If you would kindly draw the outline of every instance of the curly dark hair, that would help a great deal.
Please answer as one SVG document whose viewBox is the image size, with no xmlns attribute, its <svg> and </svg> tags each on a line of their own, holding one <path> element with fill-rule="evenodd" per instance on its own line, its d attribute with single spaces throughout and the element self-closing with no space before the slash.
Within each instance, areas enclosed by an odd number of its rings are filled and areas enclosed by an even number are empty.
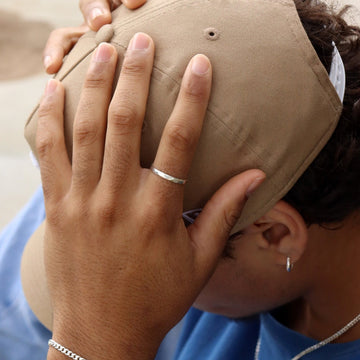
<svg viewBox="0 0 360 360">
<path fill-rule="evenodd" d="M 301 20 L 305 30 L 322 63 L 329 73 L 331 67 L 333 48 L 332 41 L 336 44 L 344 63 L 346 74 L 346 87 L 342 113 L 338 125 L 329 141 L 317 157 L 284 198 L 284 200 L 296 208 L 303 217 L 307 225 L 318 224 L 323 226 L 340 223 L 351 214 L 360 209 L 360 75 L 360 28 L 348 25 L 342 16 L 351 8 L 347 6 L 338 12 L 332 7 L 316 0 L 294 0 Z"/>
</svg>

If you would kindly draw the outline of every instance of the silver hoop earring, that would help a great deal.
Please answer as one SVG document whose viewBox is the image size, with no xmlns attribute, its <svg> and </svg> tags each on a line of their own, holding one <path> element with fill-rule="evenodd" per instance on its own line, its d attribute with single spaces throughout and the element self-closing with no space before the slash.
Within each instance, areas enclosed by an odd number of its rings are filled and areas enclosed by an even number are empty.
<svg viewBox="0 0 360 360">
<path fill-rule="evenodd" d="M 287 272 L 291 272 L 292 268 L 293 268 L 293 264 L 291 264 L 291 258 L 289 257 L 287 257 L 286 262 L 286 270 Z"/>
</svg>

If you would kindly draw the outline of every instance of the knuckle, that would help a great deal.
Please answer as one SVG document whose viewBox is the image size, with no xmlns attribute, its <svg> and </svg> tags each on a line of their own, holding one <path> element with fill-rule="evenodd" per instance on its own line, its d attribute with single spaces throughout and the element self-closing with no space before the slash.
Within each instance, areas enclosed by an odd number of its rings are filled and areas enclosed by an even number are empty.
<svg viewBox="0 0 360 360">
<path fill-rule="evenodd" d="M 116 201 L 114 200 L 106 200 L 108 201 L 103 201 L 96 207 L 95 214 L 96 219 L 97 219 L 103 224 L 108 225 L 106 226 L 111 225 L 115 223 L 117 219 L 117 210 Z"/>
<path fill-rule="evenodd" d="M 71 29 L 65 27 L 63 28 L 56 29 L 53 31 L 54 37 L 60 38 L 58 39 L 64 40 L 72 36 L 73 35 Z"/>
<path fill-rule="evenodd" d="M 107 87 L 108 81 L 102 76 L 100 72 L 96 71 L 90 70 L 87 75 L 84 84 L 84 88 L 87 89 L 101 89 Z"/>
<path fill-rule="evenodd" d="M 79 144 L 82 145 L 89 145 L 93 144 L 96 140 L 98 136 L 98 129 L 96 125 L 93 121 L 87 120 L 80 120 L 75 123 L 74 130 L 74 141 Z"/>
<path fill-rule="evenodd" d="M 162 223 L 165 215 L 163 211 L 161 211 L 159 207 L 155 206 L 154 206 L 150 209 L 141 209 L 139 210 L 137 215 L 139 220 L 139 224 L 141 224 L 141 228 L 143 233 L 145 232 L 149 234 L 159 229 L 159 221 L 161 225 Z"/>
<path fill-rule="evenodd" d="M 38 131 L 37 133 L 36 140 L 36 147 L 38 154 L 39 157 L 43 158 L 47 156 L 52 150 L 55 146 L 57 144 L 58 140 L 55 134 L 52 133 L 48 130 L 43 129 L 42 131 Z"/>
<path fill-rule="evenodd" d="M 49 36 L 47 43 L 47 49 L 50 49 L 55 50 L 56 47 L 59 51 L 59 49 L 66 48 L 71 42 L 74 34 L 73 33 L 69 28 L 60 28 L 52 31 Z"/>
<path fill-rule="evenodd" d="M 61 28 L 53 30 L 53 32 L 54 34 L 59 36 L 60 38 L 64 38 L 68 36 L 70 33 L 69 29 L 65 27 Z"/>
<path fill-rule="evenodd" d="M 173 222 L 169 218 L 169 213 L 168 204 L 169 198 L 175 198 L 177 195 L 177 188 L 170 186 L 166 186 L 164 187 L 158 188 L 149 202 L 149 203 L 144 205 L 142 209 L 138 209 L 140 215 L 143 221 L 147 223 L 149 227 L 154 226 L 157 228 L 161 227 L 164 228 L 168 228 L 173 226 Z"/>
<path fill-rule="evenodd" d="M 52 31 L 51 32 L 49 36 L 49 40 L 61 39 L 65 37 L 65 28 L 59 28 L 57 29 L 56 29 Z"/>
<path fill-rule="evenodd" d="M 138 77 L 145 73 L 147 67 L 143 57 L 136 56 L 135 54 L 131 53 L 127 53 L 122 68 L 122 74 L 127 76 L 134 77 Z"/>
<path fill-rule="evenodd" d="M 136 128 L 139 117 L 139 114 L 135 106 L 131 104 L 127 101 L 128 102 L 122 104 L 115 107 L 111 105 L 109 112 L 109 120 L 114 127 L 122 134 L 126 134 L 131 132 L 135 128 Z"/>
<path fill-rule="evenodd" d="M 195 146 L 196 142 L 196 137 L 194 133 L 190 128 L 186 128 L 185 126 L 175 125 L 173 125 L 168 127 L 167 135 L 168 141 L 171 146 L 177 150 L 182 152 L 186 152 L 193 148 Z"/>
<path fill-rule="evenodd" d="M 205 82 L 204 84 L 204 79 L 194 79 L 192 78 L 185 84 L 184 89 L 184 97 L 187 102 L 198 104 L 206 104 L 209 92 Z"/>
<path fill-rule="evenodd" d="M 233 228 L 239 218 L 241 214 L 241 212 L 240 210 L 236 208 L 232 208 L 232 209 L 226 211 L 225 210 L 223 214 L 224 224 L 224 228 L 228 233 Z"/>
<path fill-rule="evenodd" d="M 38 110 L 38 116 L 40 120 L 54 114 L 56 110 L 56 106 L 55 105 L 51 100 L 52 99 L 44 99 L 41 103 Z"/>
</svg>

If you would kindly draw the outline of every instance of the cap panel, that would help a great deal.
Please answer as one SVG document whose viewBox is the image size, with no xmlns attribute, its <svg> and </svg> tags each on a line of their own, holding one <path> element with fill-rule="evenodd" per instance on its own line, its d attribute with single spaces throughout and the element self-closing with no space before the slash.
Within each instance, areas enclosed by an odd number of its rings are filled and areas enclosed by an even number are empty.
<svg viewBox="0 0 360 360">
<path fill-rule="evenodd" d="M 279 158 L 278 166 L 273 168 L 285 170 L 291 175 L 283 177 L 277 170 L 252 197 L 246 205 L 242 217 L 233 230 L 238 231 L 260 217 L 288 192 L 325 145 L 331 136 L 336 126 L 342 110 L 342 105 L 325 69 L 318 57 L 302 25 L 297 13 L 289 12 L 285 18 L 293 36 L 298 50 L 302 52 L 301 57 L 304 61 L 305 71 L 302 75 L 294 65 L 296 70 L 289 79 L 298 85 L 295 96 L 285 97 L 283 102 L 287 107 L 292 100 L 298 103 L 290 106 L 292 108 L 295 120 L 288 130 L 293 132 L 293 136 L 286 133 L 279 140 L 282 147 L 287 139 L 289 145 L 285 143 L 284 162 Z M 284 71 L 284 79 L 289 76 L 289 72 Z M 272 185 L 267 184 L 270 178 Z M 301 129 L 299 125 L 305 125 Z"/>
<path fill-rule="evenodd" d="M 318 153 L 331 134 L 341 110 L 339 101 L 325 71 L 302 26 L 292 0 L 244 0 L 240 1 L 176 0 L 153 0 L 135 12 L 121 6 L 113 13 L 112 36 L 111 41 L 116 45 L 121 56 L 118 67 L 119 74 L 122 56 L 131 37 L 138 31 L 147 32 L 154 39 L 156 46 L 154 69 L 143 133 L 141 160 L 143 166 L 149 166 L 154 158 L 162 131 L 175 102 L 182 75 L 189 60 L 195 53 L 204 53 L 211 59 L 214 69 L 213 90 L 201 139 L 186 188 L 184 210 L 201 207 L 219 186 L 236 173 L 250 168 L 259 167 L 267 173 L 267 180 L 248 203 L 238 226 L 243 226 L 252 221 L 286 193 Z M 67 147 L 70 155 L 72 147 L 72 125 L 83 81 L 91 55 L 103 30 L 96 35 L 93 31 L 85 35 L 66 60 L 57 78 L 62 79 L 66 89 L 65 126 Z M 36 114 L 27 126 L 27 136 L 35 153 Z"/>
<path fill-rule="evenodd" d="M 336 124 L 341 107 L 326 73 L 303 29 L 292 1 L 252 1 L 238 1 L 235 7 L 225 6 L 234 2 L 188 1 L 162 5 L 149 18 L 140 16 L 134 21 L 118 24 L 122 31 L 113 39 L 124 47 L 135 31 L 145 31 L 151 35 L 157 45 L 155 67 L 162 76 L 162 85 L 153 80 L 150 92 L 148 115 L 145 120 L 145 129 L 153 129 L 143 133 L 143 154 L 147 153 L 147 159 L 142 164 L 149 167 L 154 157 L 160 134 L 174 103 L 181 76 L 190 57 L 199 52 L 209 55 L 214 67 L 214 82 L 212 95 L 206 120 L 185 193 L 184 210 L 201 207 L 215 190 L 234 174 L 250 168 L 259 167 L 267 173 L 267 180 L 260 190 L 261 196 L 256 200 L 250 201 L 238 226 L 243 226 L 264 211 L 286 193 L 320 150 L 328 137 Z M 207 29 L 216 31 L 216 41 L 209 41 Z M 167 98 L 167 102 L 159 105 L 158 98 Z M 156 138 L 154 145 L 149 153 L 149 147 Z M 171 89 L 167 97 L 164 88 Z"/>
<path fill-rule="evenodd" d="M 149 12 L 139 15 L 136 20 L 116 24 L 120 30 L 113 40 L 125 47 L 134 32 L 144 31 L 150 34 L 157 45 L 155 65 L 158 74 L 162 74 L 160 83 L 152 82 L 143 138 L 143 166 L 149 166 L 154 157 L 161 132 L 174 103 L 181 76 L 190 57 L 197 53 L 203 53 L 210 57 L 214 70 L 214 82 L 212 95 L 202 135 L 185 190 L 184 210 L 202 206 L 214 191 L 234 174 L 250 168 L 259 167 L 267 173 L 267 181 L 262 187 L 262 194 L 258 201 L 248 205 L 243 216 L 244 220 L 249 210 L 253 221 L 255 214 L 265 210 L 263 204 L 272 204 L 281 198 L 295 182 L 320 149 L 319 145 L 322 136 L 330 126 L 334 127 L 341 108 L 329 82 L 327 74 L 310 43 L 303 29 L 292 1 L 260 1 L 253 0 L 233 2 L 203 1 L 174 2 L 157 6 L 149 19 Z M 215 40 L 209 41 L 209 29 L 214 32 Z M 159 107 L 158 98 L 168 100 Z M 319 77 L 324 79 L 319 85 Z M 314 118 L 322 121 L 313 122 Z M 169 91 L 168 97 L 164 87 Z"/>
</svg>

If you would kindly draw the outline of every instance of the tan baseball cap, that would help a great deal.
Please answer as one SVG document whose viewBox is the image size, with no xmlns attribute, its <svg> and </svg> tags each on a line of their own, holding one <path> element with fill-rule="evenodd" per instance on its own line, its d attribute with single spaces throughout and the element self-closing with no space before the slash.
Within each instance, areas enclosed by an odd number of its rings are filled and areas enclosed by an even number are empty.
<svg viewBox="0 0 360 360">
<path fill-rule="evenodd" d="M 72 146 L 72 125 L 84 78 L 93 51 L 102 42 L 110 42 L 115 46 L 119 54 L 118 74 L 128 43 L 134 34 L 141 31 L 150 35 L 155 41 L 156 53 L 147 110 L 142 133 L 141 163 L 143 167 L 150 167 L 154 159 L 164 126 L 174 106 L 185 68 L 191 57 L 198 53 L 206 54 L 210 59 L 214 69 L 212 93 L 202 133 L 185 189 L 184 211 L 201 208 L 218 188 L 234 175 L 248 169 L 261 168 L 268 178 L 248 201 L 240 218 L 233 230 L 237 232 L 259 218 L 287 193 L 328 141 L 336 126 L 342 109 L 342 104 L 325 68 L 320 61 L 300 21 L 293 0 L 151 0 L 134 12 L 121 5 L 113 14 L 113 23 L 102 27 L 97 33 L 89 32 L 82 37 L 66 59 L 62 68 L 56 77 L 62 81 L 66 89 L 65 120 L 65 132 L 68 152 L 71 158 Z M 39 228 L 29 242 L 23 257 L 22 270 L 23 288 L 28 301 L 35 314 L 46 327 L 52 328 L 51 307 L 47 290 L 43 260 L 43 228 Z M 37 119 L 37 108 L 26 124 L 25 135 L 36 156 L 35 138 Z"/>
</svg>

